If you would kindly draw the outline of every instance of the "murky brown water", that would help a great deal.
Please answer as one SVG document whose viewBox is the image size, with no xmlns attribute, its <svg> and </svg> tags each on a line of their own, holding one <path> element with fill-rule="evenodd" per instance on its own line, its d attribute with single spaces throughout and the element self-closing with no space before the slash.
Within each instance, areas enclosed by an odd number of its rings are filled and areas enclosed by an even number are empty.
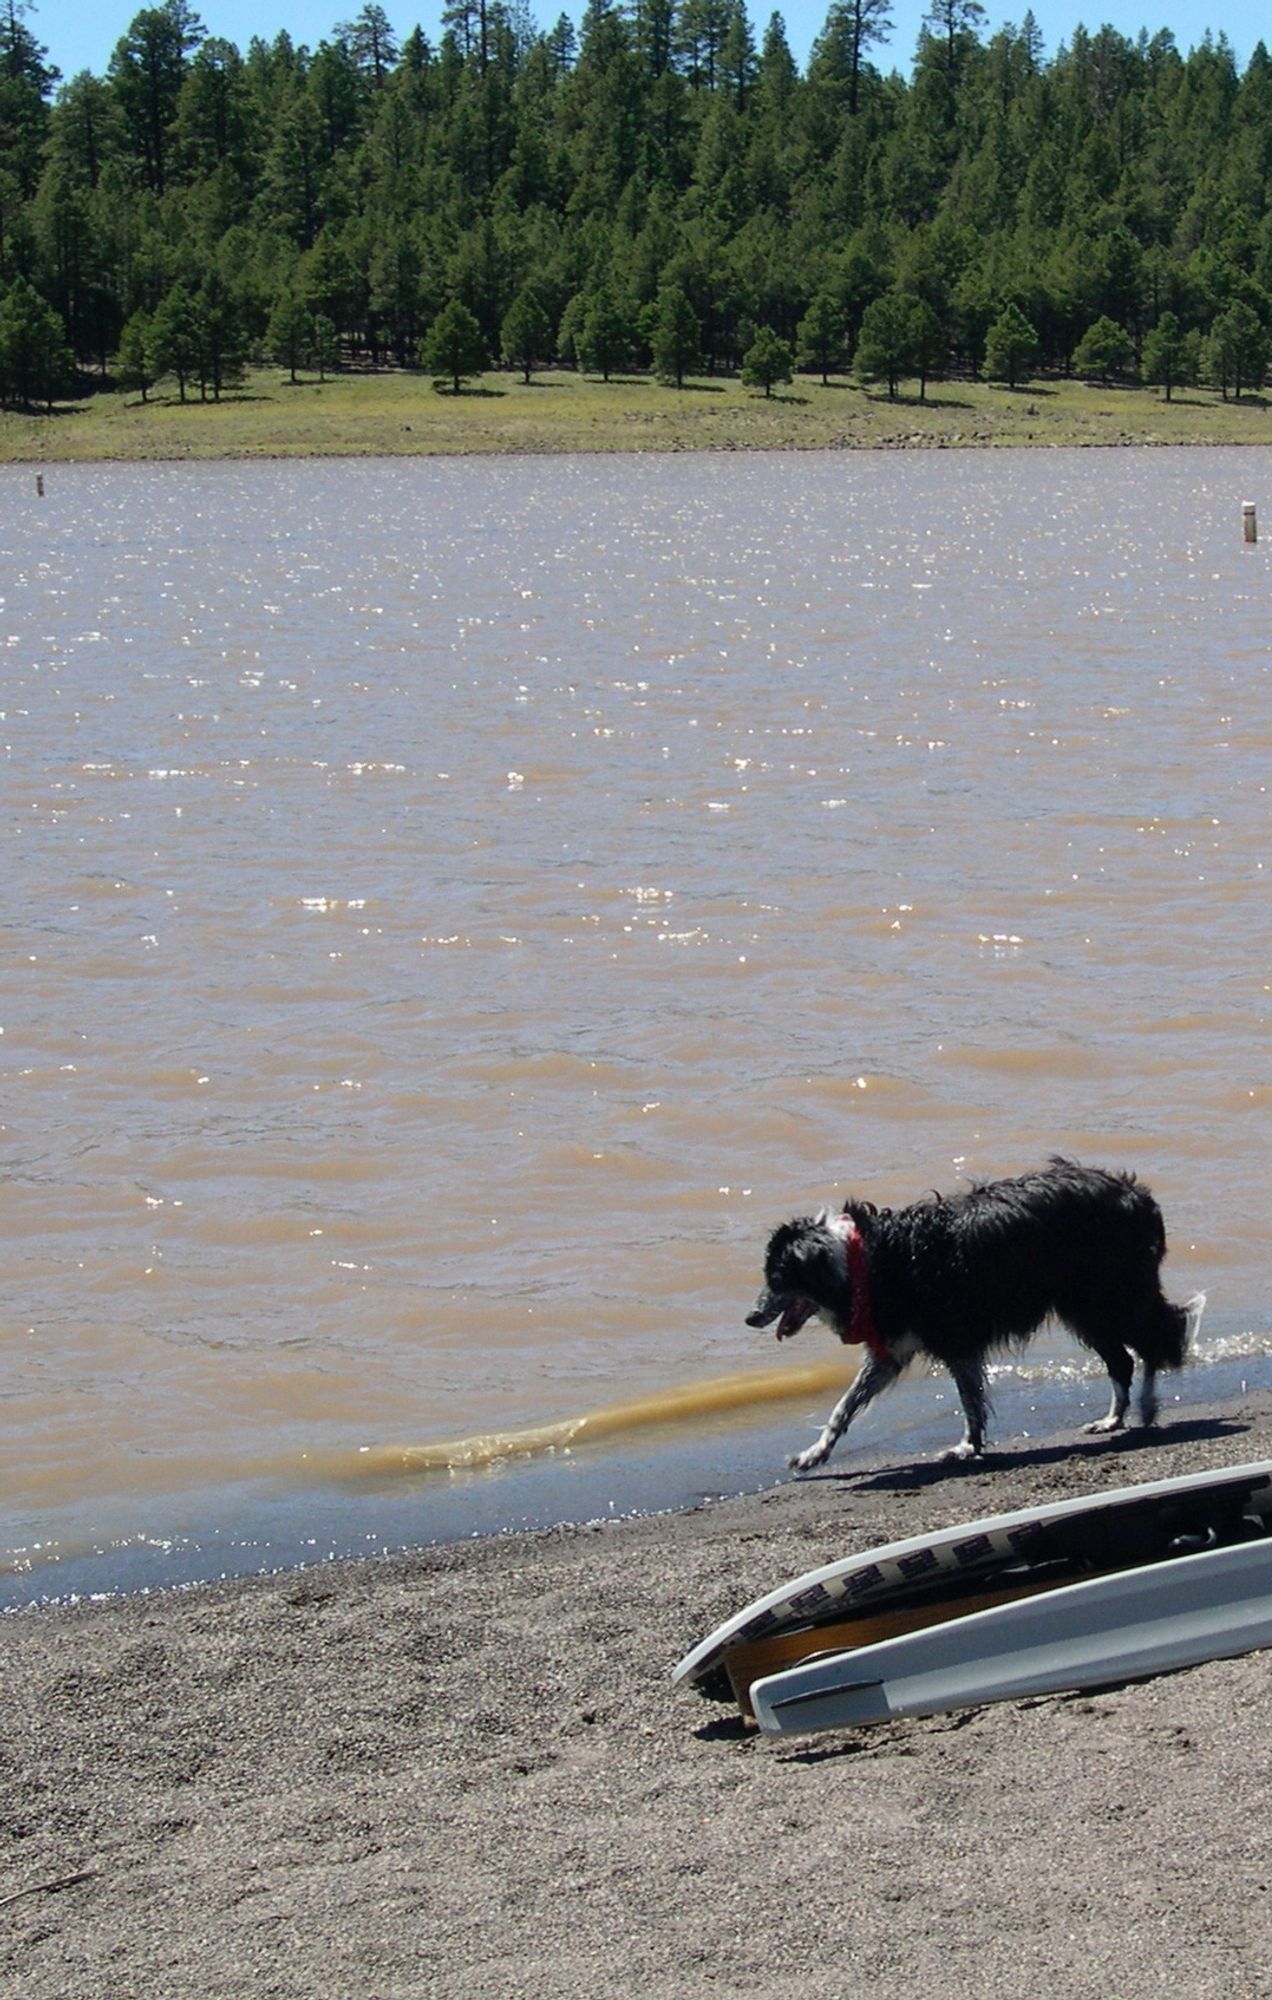
<svg viewBox="0 0 1272 2000">
<path fill-rule="evenodd" d="M 108 1528 L 140 1494 L 220 1487 L 257 1463 L 506 1430 L 788 1359 L 743 1326 L 765 1234 L 780 1215 L 849 1188 L 888 1201 L 1059 1150 L 1142 1171 L 1166 1208 L 1174 1291 L 1210 1290 L 1203 1352 L 1268 1351 L 1269 547 L 1241 545 L 1240 502 L 1262 496 L 1263 454 L 1177 451 L 540 460 L 86 469 L 0 475 L 0 738 L 8 835 L 0 1009 L 6 1175 L 0 1494 L 6 1547 Z M 790 1367 L 829 1358 L 812 1330 Z"/>
</svg>

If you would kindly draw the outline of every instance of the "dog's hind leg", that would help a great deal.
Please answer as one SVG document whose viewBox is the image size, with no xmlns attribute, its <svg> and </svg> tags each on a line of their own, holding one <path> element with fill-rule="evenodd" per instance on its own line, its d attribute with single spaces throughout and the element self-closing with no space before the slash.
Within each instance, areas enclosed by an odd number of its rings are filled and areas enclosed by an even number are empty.
<svg viewBox="0 0 1272 2000">
<path fill-rule="evenodd" d="M 1182 1308 L 1163 1301 L 1163 1311 L 1170 1337 L 1162 1346 L 1158 1355 L 1142 1350 L 1143 1372 L 1138 1402 L 1138 1412 L 1142 1426 L 1152 1428 L 1158 1415 L 1157 1377 L 1162 1367 L 1174 1369 L 1182 1366 L 1196 1337 L 1206 1302 L 1206 1294 L 1196 1293 Z"/>
<path fill-rule="evenodd" d="M 966 1424 L 965 1436 L 959 1443 L 941 1454 L 943 1460 L 950 1462 L 962 1461 L 982 1456 L 984 1449 L 986 1428 L 989 1414 L 989 1404 L 986 1391 L 984 1369 L 977 1360 L 967 1359 L 956 1363 L 950 1362 L 946 1364 L 955 1383 L 964 1412 Z"/>
<path fill-rule="evenodd" d="M 1123 1429 L 1129 1404 L 1132 1369 L 1128 1371 L 1125 1381 L 1118 1375 L 1112 1375 L 1112 1397 L 1109 1410 L 1105 1417 L 1085 1423 L 1082 1428 L 1088 1434 L 1110 1434 Z M 1153 1401 L 1154 1414 L 1156 1408 L 1155 1395 Z M 1146 1375 L 1145 1390 L 1149 1389 Z"/>
<path fill-rule="evenodd" d="M 1085 1343 L 1093 1347 L 1106 1367 L 1112 1384 L 1112 1399 L 1106 1417 L 1086 1423 L 1082 1429 L 1088 1434 L 1105 1434 L 1117 1432 L 1123 1428 L 1130 1401 L 1134 1362 L 1131 1352 L 1119 1343 L 1103 1338 L 1098 1341 L 1085 1331 L 1081 1336 Z M 1146 1372 L 1145 1387 L 1155 1410 L 1155 1398 Z"/>
<path fill-rule="evenodd" d="M 1095 1295 L 1086 1287 L 1056 1302 L 1056 1312 L 1080 1342 L 1095 1353 L 1107 1371 L 1113 1389 L 1107 1416 L 1084 1424 L 1083 1431 L 1092 1434 L 1113 1433 L 1123 1429 L 1130 1400 L 1136 1359 L 1121 1333 L 1138 1318 L 1138 1301 L 1133 1298 Z"/>
<path fill-rule="evenodd" d="M 834 1408 L 818 1440 L 810 1447 L 790 1459 L 791 1468 L 801 1472 L 810 1471 L 825 1462 L 840 1437 L 855 1417 L 896 1380 L 901 1371 L 899 1363 L 871 1352 L 867 1356 L 852 1385 Z"/>
</svg>

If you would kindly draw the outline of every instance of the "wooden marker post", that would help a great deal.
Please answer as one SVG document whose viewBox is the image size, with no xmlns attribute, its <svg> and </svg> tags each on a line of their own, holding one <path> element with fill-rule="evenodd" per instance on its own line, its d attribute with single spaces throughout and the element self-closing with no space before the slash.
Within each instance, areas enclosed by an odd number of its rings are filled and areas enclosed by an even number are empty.
<svg viewBox="0 0 1272 2000">
<path fill-rule="evenodd" d="M 1243 539 L 1246 544 L 1253 544 L 1257 542 L 1257 525 L 1256 504 L 1252 502 L 1245 502 L 1242 507 L 1243 525 Z"/>
</svg>

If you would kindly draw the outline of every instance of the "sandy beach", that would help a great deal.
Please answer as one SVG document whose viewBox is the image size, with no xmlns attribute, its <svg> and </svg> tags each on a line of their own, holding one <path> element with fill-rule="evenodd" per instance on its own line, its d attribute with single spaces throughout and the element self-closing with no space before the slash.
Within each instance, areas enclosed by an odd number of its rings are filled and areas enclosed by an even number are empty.
<svg viewBox="0 0 1272 2000">
<path fill-rule="evenodd" d="M 1216 1409 L 1182 1404 L 1152 1441 L 1061 1438 L 1003 1449 L 973 1471 L 869 1463 L 849 1451 L 820 1477 L 673 1515 L 492 1540 L 98 1605 L 20 1614 L 5 1622 L 0 1992 L 17 1996 L 340 1996 L 363 2000 L 416 1996 L 751 1996 L 751 2000 L 1031 1994 L 1255 2000 L 1272 1992 L 1272 1871 L 1267 1824 L 1272 1661 L 1262 1653 L 1135 1685 L 791 1742 L 745 1734 L 732 1711 L 670 1686 L 670 1668 L 719 1619 L 780 1581 L 834 1557 L 934 1526 L 1051 1498 L 1272 1456 L 1272 1396 L 1262 1391 Z"/>
</svg>

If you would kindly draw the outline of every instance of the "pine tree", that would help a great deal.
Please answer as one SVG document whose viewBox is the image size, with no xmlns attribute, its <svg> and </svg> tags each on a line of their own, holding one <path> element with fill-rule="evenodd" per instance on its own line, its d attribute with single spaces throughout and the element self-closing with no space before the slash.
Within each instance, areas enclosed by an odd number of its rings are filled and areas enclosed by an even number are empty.
<svg viewBox="0 0 1272 2000">
<path fill-rule="evenodd" d="M 797 330 L 799 360 L 801 364 L 820 373 L 823 385 L 827 384 L 830 370 L 842 360 L 844 344 L 844 314 L 834 298 L 828 292 L 819 292 L 813 299 Z"/>
<path fill-rule="evenodd" d="M 920 382 L 920 401 L 926 401 L 926 388 L 929 380 L 941 378 L 945 373 L 948 361 L 948 344 L 942 324 L 935 310 L 927 300 L 919 298 L 910 301 L 910 330 L 913 364 Z"/>
<path fill-rule="evenodd" d="M 679 67 L 694 89 L 715 90 L 732 11 L 728 0 L 678 0 L 672 27 L 672 46 Z"/>
<path fill-rule="evenodd" d="M 661 381 L 674 382 L 678 389 L 683 388 L 685 376 L 699 365 L 701 357 L 701 327 L 690 300 L 681 286 L 666 283 L 660 289 L 648 321 L 648 333 L 655 372 Z"/>
<path fill-rule="evenodd" d="M 459 395 L 463 378 L 481 373 L 489 364 L 489 355 L 479 324 L 471 311 L 458 300 L 453 300 L 437 315 L 422 344 L 421 355 L 423 366 L 436 376 L 451 379 L 453 393 Z"/>
<path fill-rule="evenodd" d="M 809 82 L 833 92 L 851 117 L 856 117 L 860 104 L 861 85 L 868 49 L 888 38 L 893 25 L 890 0 L 832 0 L 825 23 L 812 52 L 809 70 Z"/>
<path fill-rule="evenodd" d="M 1142 379 L 1147 383 L 1164 387 L 1166 402 L 1171 401 L 1173 388 L 1187 384 L 1191 374 L 1188 336 L 1184 332 L 1176 313 L 1165 311 L 1145 339 L 1141 367 Z"/>
<path fill-rule="evenodd" d="M 1230 388 L 1238 401 L 1247 388 L 1261 388 L 1268 369 L 1269 337 L 1259 315 L 1244 301 L 1238 300 L 1214 321 L 1204 345 L 1203 364 L 1208 380 L 1219 388 L 1225 402 Z"/>
<path fill-rule="evenodd" d="M 262 222 L 284 231 L 293 243 L 306 251 L 316 243 L 325 216 L 322 195 L 326 172 L 323 160 L 322 123 L 317 106 L 307 91 L 297 94 L 282 108 L 268 139 L 256 210 Z"/>
<path fill-rule="evenodd" d="M 313 320 L 312 351 L 313 365 L 318 368 L 320 382 L 324 381 L 329 373 L 335 372 L 339 364 L 339 346 L 337 330 L 333 321 L 322 313 L 315 315 Z"/>
<path fill-rule="evenodd" d="M 740 113 L 746 109 L 752 97 L 758 77 L 758 60 L 754 38 L 747 12 L 741 0 L 731 0 L 725 34 L 720 53 L 719 76 L 721 89 L 726 92 L 734 110 Z"/>
<path fill-rule="evenodd" d="M 369 87 L 377 93 L 383 90 L 399 58 L 397 42 L 386 13 L 376 0 L 367 0 L 356 18 L 337 27 L 336 33 L 345 43 L 354 62 L 366 77 Z"/>
<path fill-rule="evenodd" d="M 911 301 L 894 289 L 876 299 L 866 308 L 854 357 L 854 371 L 864 381 L 887 381 L 889 399 L 895 400 L 901 378 L 915 373 L 914 350 L 914 330 Z"/>
<path fill-rule="evenodd" d="M 121 331 L 116 359 L 116 373 L 123 388 L 139 390 L 143 404 L 148 401 L 148 394 L 156 378 L 154 359 L 153 324 L 150 315 L 140 311 L 131 316 Z"/>
<path fill-rule="evenodd" d="M 199 341 L 199 375 L 202 395 L 210 386 L 214 401 L 220 401 L 223 390 L 239 385 L 247 352 L 247 334 L 241 300 L 215 266 L 205 276 L 195 300 Z"/>
<path fill-rule="evenodd" d="M 545 41 L 553 75 L 557 80 L 566 75 L 573 66 L 577 53 L 577 37 L 574 25 L 567 14 L 561 13 L 545 37 Z"/>
<path fill-rule="evenodd" d="M 69 382 L 73 362 L 62 322 L 26 278 L 18 276 L 0 297 L 0 404 L 32 408 L 42 405 L 51 411 L 54 398 Z"/>
<path fill-rule="evenodd" d="M 310 253 L 302 259 L 298 270 L 297 281 L 308 306 L 315 314 L 328 317 L 338 328 L 348 330 L 356 319 L 361 281 L 345 244 L 333 231 L 323 230 Z"/>
<path fill-rule="evenodd" d="M 33 0 L 4 0 L 0 10 L 0 76 L 8 81 L 25 83 L 41 98 L 49 98 L 62 73 L 47 62 L 48 51 L 26 25 L 26 17 L 35 12 Z"/>
<path fill-rule="evenodd" d="M 630 356 L 631 332 L 627 319 L 611 293 L 604 288 L 591 300 L 575 343 L 580 366 L 591 372 L 598 372 L 607 383 L 612 371 L 624 365 Z"/>
<path fill-rule="evenodd" d="M 638 58 L 650 79 L 655 81 L 669 70 L 672 64 L 673 26 L 676 9 L 675 0 L 623 0 L 623 12 L 630 25 L 633 45 Z"/>
<path fill-rule="evenodd" d="M 288 368 L 290 381 L 295 384 L 298 379 L 297 369 L 308 359 L 313 346 L 314 319 L 300 292 L 289 286 L 278 296 L 270 316 L 265 337 L 266 348 L 277 363 Z"/>
<path fill-rule="evenodd" d="M 110 58 L 109 73 L 147 183 L 154 193 L 162 196 L 168 185 L 176 111 L 189 53 L 205 38 L 201 21 L 184 0 L 164 0 L 162 5 L 141 10 L 135 17 Z"/>
<path fill-rule="evenodd" d="M 950 78 L 955 77 L 979 28 L 986 18 L 986 10 L 979 0 L 932 0 L 923 17 L 924 30 L 941 46 L 943 67 Z"/>
<path fill-rule="evenodd" d="M 174 132 L 182 176 L 208 176 L 224 166 L 245 190 L 252 177 L 255 165 L 250 90 L 243 62 L 234 44 L 221 38 L 209 38 L 200 45 L 185 69 L 176 102 Z"/>
<path fill-rule="evenodd" d="M 199 313 L 193 296 L 185 285 L 177 284 L 164 296 L 153 317 L 151 357 L 157 379 L 170 373 L 177 377 L 180 401 L 184 404 L 187 399 L 187 385 L 197 377 L 200 351 Z"/>
<path fill-rule="evenodd" d="M 370 310 L 385 331 L 389 345 L 401 365 L 407 365 L 417 352 L 420 326 L 424 317 L 425 299 L 423 250 L 415 227 L 396 218 L 377 219 L 376 240 L 368 268 Z"/>
<path fill-rule="evenodd" d="M 97 187 L 105 170 L 122 155 L 126 146 L 126 130 L 112 87 L 84 71 L 63 87 L 49 117 L 46 159 L 48 167 L 62 170 L 92 193 Z"/>
<path fill-rule="evenodd" d="M 985 352 L 985 369 L 991 379 L 1004 380 L 1012 390 L 1036 361 L 1038 354 L 1038 339 L 1034 328 L 1014 303 L 1008 303 L 988 329 Z"/>
<path fill-rule="evenodd" d="M 1133 359 L 1132 341 L 1125 329 L 1107 316 L 1102 316 L 1086 330 L 1073 354 L 1073 368 L 1083 376 L 1096 376 L 1106 383 L 1110 376 L 1122 373 L 1129 369 Z"/>
<path fill-rule="evenodd" d="M 743 359 L 742 378 L 745 385 L 763 388 L 766 399 L 770 398 L 775 383 L 792 381 L 794 354 L 792 347 L 769 326 L 763 326 L 758 329 Z"/>
<path fill-rule="evenodd" d="M 556 348 L 557 359 L 567 365 L 580 370 L 584 365 L 579 351 L 583 328 L 591 303 L 587 292 L 578 291 L 569 299 L 558 324 Z"/>
<path fill-rule="evenodd" d="M 524 381 L 529 385 L 534 366 L 547 352 L 551 342 L 551 324 L 539 298 L 533 287 L 527 286 L 516 297 L 503 320 L 501 330 L 501 350 L 505 363 L 522 368 Z"/>
<path fill-rule="evenodd" d="M 776 11 L 771 14 L 762 39 L 757 74 L 757 92 L 760 116 L 769 132 L 776 138 L 784 135 L 784 123 L 799 92 L 800 84 L 799 73 L 790 48 L 783 16 Z"/>
<path fill-rule="evenodd" d="M 42 148 L 49 126 L 49 102 L 61 73 L 46 61 L 48 53 L 27 26 L 25 18 L 35 10 L 29 0 L 4 0 L 0 10 L 0 167 L 12 173 L 23 196 L 32 195 L 39 175 Z"/>
<path fill-rule="evenodd" d="M 66 171 L 50 163 L 27 213 L 38 257 L 32 262 L 24 259 L 28 274 L 62 321 L 74 353 L 99 360 L 104 369 L 107 355 L 116 344 L 120 323 L 113 294 L 112 279 L 91 194 Z"/>
</svg>

